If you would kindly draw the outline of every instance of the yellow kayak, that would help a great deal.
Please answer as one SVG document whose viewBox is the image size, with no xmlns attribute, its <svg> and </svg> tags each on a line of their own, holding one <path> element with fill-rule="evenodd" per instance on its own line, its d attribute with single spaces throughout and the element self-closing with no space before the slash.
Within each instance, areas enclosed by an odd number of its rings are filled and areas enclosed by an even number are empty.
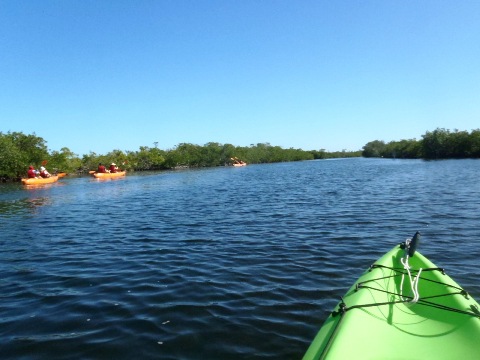
<svg viewBox="0 0 480 360">
<path fill-rule="evenodd" d="M 35 185 L 44 184 L 53 183 L 57 181 L 59 177 L 57 176 L 50 176 L 52 177 L 42 178 L 22 178 L 21 180 L 23 185 Z"/>
<path fill-rule="evenodd" d="M 91 174 L 96 178 L 100 179 L 104 179 L 113 178 L 122 177 L 126 175 L 126 171 L 119 171 L 121 172 L 111 173 L 99 173 L 95 172 Z"/>
</svg>

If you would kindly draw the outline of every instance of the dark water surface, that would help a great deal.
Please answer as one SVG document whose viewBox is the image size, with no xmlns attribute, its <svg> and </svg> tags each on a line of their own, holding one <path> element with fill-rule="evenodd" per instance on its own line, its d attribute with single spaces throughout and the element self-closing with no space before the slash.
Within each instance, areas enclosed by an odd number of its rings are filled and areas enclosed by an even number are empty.
<svg viewBox="0 0 480 360">
<path fill-rule="evenodd" d="M 66 178 L 53 185 L 32 189 L 17 185 L 0 185 L 0 358 L 8 359 L 299 359 L 336 303 L 364 269 L 392 247 L 419 230 L 423 236 L 419 249 L 480 301 L 480 184 L 480 161 L 462 160 L 427 162 L 415 160 L 350 159 L 247 166 L 243 168 L 222 168 L 128 175 L 125 179 L 102 181 L 85 178 Z"/>
</svg>

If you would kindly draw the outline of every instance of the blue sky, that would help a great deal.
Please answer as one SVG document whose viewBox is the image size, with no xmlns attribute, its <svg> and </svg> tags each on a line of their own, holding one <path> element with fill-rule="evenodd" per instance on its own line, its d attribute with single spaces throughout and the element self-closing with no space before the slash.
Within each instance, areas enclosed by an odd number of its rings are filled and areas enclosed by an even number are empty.
<svg viewBox="0 0 480 360">
<path fill-rule="evenodd" d="M 209 142 L 229 143 L 238 146 L 262 143 L 304 149 L 357 150 L 373 139 L 387 141 L 416 138 L 438 127 L 471 131 L 480 127 L 480 1 L 430 1 L 376 1 L 190 0 L 123 1 L 81 0 L 0 0 L 0 132 L 19 131 L 44 138 L 50 151 L 67 147 L 80 156 L 92 152 L 103 154 L 115 149 L 133 151 L 145 146 L 169 149 L 183 142 L 203 145 Z"/>
</svg>

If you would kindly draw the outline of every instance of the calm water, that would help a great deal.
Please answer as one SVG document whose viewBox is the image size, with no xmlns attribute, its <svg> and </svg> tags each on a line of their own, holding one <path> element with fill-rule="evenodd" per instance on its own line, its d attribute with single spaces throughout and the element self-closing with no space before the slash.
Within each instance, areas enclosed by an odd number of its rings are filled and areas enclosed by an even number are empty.
<svg viewBox="0 0 480 360">
<path fill-rule="evenodd" d="M 423 236 L 419 250 L 446 271 L 480 301 L 479 261 L 480 255 L 480 161 L 468 160 L 427 162 L 414 160 L 350 159 L 248 166 L 243 168 L 222 168 L 128 175 L 125 179 L 102 181 L 86 178 L 66 178 L 43 188 L 30 189 L 17 185 L 0 185 L 0 358 L 5 359 L 299 359 L 336 303 L 364 269 L 390 248 L 420 230 Z"/>
</svg>

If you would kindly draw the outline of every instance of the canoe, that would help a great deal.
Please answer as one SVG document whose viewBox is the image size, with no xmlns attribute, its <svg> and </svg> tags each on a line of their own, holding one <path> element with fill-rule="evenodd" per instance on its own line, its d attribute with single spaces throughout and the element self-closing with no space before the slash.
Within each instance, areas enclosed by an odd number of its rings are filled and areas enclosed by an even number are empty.
<svg viewBox="0 0 480 360">
<path fill-rule="evenodd" d="M 42 178 L 22 178 L 21 180 L 23 185 L 35 185 L 52 183 L 56 182 L 58 180 L 58 176 L 50 176 L 52 177 Z"/>
<path fill-rule="evenodd" d="M 248 164 L 244 163 L 234 163 L 232 164 L 234 167 L 238 167 L 245 166 Z"/>
<path fill-rule="evenodd" d="M 389 251 L 365 271 L 337 305 L 317 334 L 304 356 L 304 360 L 319 359 L 480 359 L 480 319 L 479 304 L 463 289 L 440 268 L 436 267 L 432 262 L 416 250 L 420 234 L 416 233 L 413 238 Z"/>
<path fill-rule="evenodd" d="M 126 175 L 126 171 L 119 171 L 121 172 L 111 173 L 99 173 L 95 172 L 91 174 L 96 178 L 101 179 L 106 179 L 113 178 L 122 177 Z"/>
</svg>

